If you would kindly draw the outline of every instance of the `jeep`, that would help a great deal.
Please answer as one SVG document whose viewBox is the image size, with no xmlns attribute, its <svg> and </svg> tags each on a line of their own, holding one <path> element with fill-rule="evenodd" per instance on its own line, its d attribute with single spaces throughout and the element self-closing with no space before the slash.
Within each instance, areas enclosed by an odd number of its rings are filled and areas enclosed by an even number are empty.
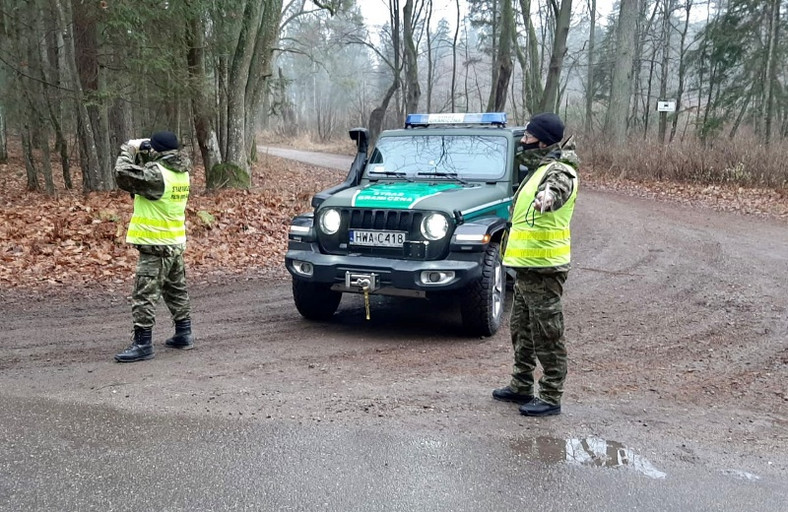
<svg viewBox="0 0 788 512">
<path fill-rule="evenodd" d="M 404 128 L 382 131 L 369 155 L 368 132 L 360 127 L 349 131 L 358 151 L 344 182 L 316 194 L 312 199 L 313 211 L 292 219 L 285 262 L 291 276 L 295 306 L 303 317 L 313 320 L 327 320 L 336 312 L 343 293 L 364 293 L 369 318 L 369 295 L 375 294 L 428 299 L 449 294 L 458 298 L 464 331 L 475 336 L 492 336 L 501 326 L 506 289 L 506 275 L 502 265 L 501 244 L 506 231 L 512 197 L 527 171 L 519 168 L 516 156 L 525 127 L 506 127 L 506 113 L 475 114 L 408 114 Z"/>
</svg>

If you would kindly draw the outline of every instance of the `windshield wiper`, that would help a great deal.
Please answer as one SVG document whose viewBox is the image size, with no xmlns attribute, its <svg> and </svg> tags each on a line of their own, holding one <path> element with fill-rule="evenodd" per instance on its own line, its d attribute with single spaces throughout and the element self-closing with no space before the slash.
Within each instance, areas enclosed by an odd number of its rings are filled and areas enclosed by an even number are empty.
<svg viewBox="0 0 788 512">
<path fill-rule="evenodd" d="M 430 172 L 418 172 L 416 176 L 436 176 L 456 180 L 464 184 L 467 184 L 467 181 L 461 178 L 457 172 L 444 172 L 432 171 Z"/>
<path fill-rule="evenodd" d="M 392 177 L 403 178 L 407 181 L 413 181 L 412 178 L 409 178 L 406 172 L 400 171 L 393 171 L 386 170 L 382 171 L 376 171 L 368 173 L 370 179 L 378 179 L 383 176 L 377 176 L 382 175 L 386 177 Z"/>
</svg>

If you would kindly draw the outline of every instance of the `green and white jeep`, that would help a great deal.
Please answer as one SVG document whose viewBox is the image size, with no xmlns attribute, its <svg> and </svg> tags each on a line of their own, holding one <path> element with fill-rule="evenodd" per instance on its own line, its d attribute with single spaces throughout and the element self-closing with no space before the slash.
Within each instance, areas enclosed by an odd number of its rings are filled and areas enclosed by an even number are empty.
<svg viewBox="0 0 788 512">
<path fill-rule="evenodd" d="M 336 312 L 343 293 L 379 294 L 429 299 L 444 293 L 459 297 L 463 326 L 470 335 L 489 336 L 498 331 L 502 320 L 506 280 L 500 252 L 513 194 L 526 173 L 518 167 L 516 156 L 524 127 L 506 127 L 506 113 L 476 114 L 410 114 L 403 129 L 383 131 L 368 156 L 367 130 L 360 128 L 349 131 L 358 151 L 345 181 L 312 197 L 314 211 L 292 219 L 285 262 L 291 277 L 296 308 L 306 319 L 326 320 Z"/>
</svg>

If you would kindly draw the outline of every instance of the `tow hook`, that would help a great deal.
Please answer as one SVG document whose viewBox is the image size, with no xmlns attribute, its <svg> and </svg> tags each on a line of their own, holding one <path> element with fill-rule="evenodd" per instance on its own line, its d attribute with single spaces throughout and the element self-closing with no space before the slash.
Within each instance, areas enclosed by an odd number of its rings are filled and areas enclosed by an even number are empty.
<svg viewBox="0 0 788 512">
<path fill-rule="evenodd" d="M 370 320 L 370 302 L 369 297 L 370 293 L 379 287 L 378 275 L 374 273 L 367 274 L 347 272 L 345 276 L 345 284 L 346 288 L 357 288 L 361 290 L 364 295 L 364 300 L 366 320 Z"/>
</svg>

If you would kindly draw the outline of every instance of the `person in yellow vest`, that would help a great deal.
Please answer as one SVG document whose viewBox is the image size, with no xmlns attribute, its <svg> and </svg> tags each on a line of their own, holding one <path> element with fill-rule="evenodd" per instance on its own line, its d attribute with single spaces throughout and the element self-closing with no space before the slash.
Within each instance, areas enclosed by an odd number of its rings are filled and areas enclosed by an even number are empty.
<svg viewBox="0 0 788 512">
<path fill-rule="evenodd" d="M 564 383 L 567 371 L 567 353 L 564 337 L 564 322 L 561 299 L 570 264 L 570 225 L 578 189 L 577 168 L 579 164 L 571 138 L 563 143 L 564 124 L 555 113 L 542 113 L 531 117 L 521 142 L 524 149 L 521 160 L 531 165 L 529 176 L 521 184 L 514 198 L 509 230 L 502 263 L 516 272 L 510 328 L 514 353 L 514 364 L 509 386 L 493 390 L 493 398 L 520 404 L 519 413 L 529 416 L 542 416 L 560 414 Z M 536 392 L 534 378 L 537 360 L 543 369 Z"/>
<path fill-rule="evenodd" d="M 152 359 L 154 355 L 152 336 L 157 303 L 163 298 L 175 325 L 175 335 L 165 341 L 167 347 L 186 350 L 194 347 L 191 325 L 191 308 L 186 282 L 183 254 L 186 240 L 185 211 L 190 189 L 190 161 L 187 155 L 179 150 L 179 143 L 175 134 L 169 131 L 161 131 L 153 134 L 150 139 L 134 139 L 123 144 L 114 169 L 114 175 L 119 188 L 131 193 L 134 200 L 134 209 L 127 232 L 126 242 L 134 245 L 139 252 L 132 297 L 133 341 L 126 349 L 115 355 L 116 361 L 125 363 Z"/>
</svg>

